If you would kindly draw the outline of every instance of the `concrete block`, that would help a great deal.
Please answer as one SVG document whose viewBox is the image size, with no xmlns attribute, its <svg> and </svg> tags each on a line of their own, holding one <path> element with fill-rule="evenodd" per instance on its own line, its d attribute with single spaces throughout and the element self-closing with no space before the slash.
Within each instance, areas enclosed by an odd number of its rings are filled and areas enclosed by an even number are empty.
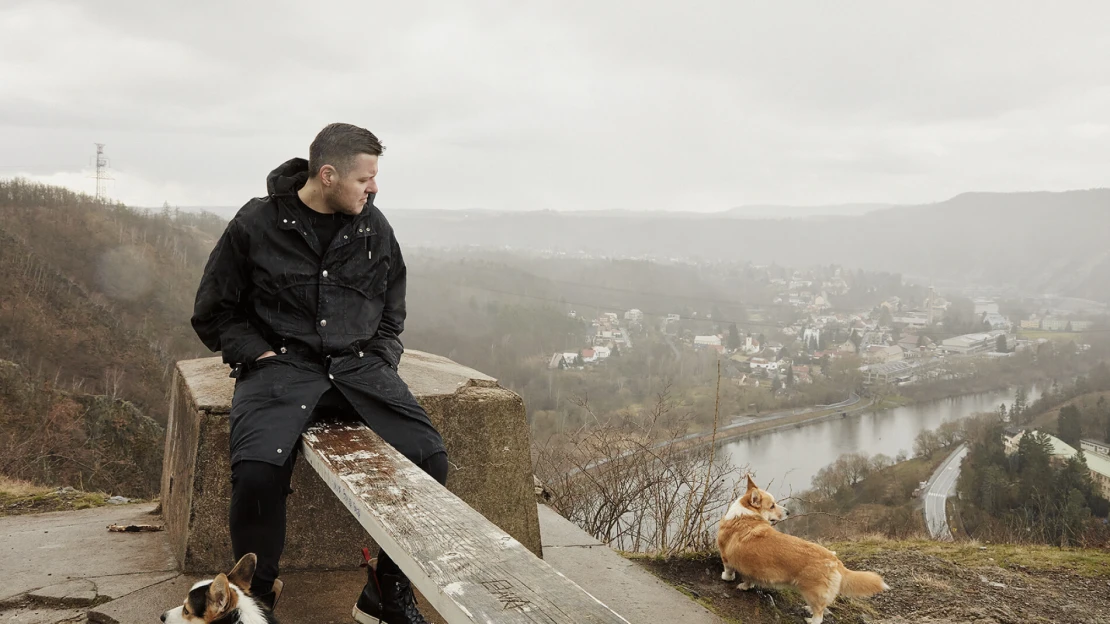
<svg viewBox="0 0 1110 624">
<path fill-rule="evenodd" d="M 533 490 L 529 433 L 523 400 L 488 376 L 447 359 L 418 351 L 405 351 L 398 370 L 445 440 L 451 464 L 447 488 L 539 556 L 543 554 Z M 230 496 L 229 434 L 228 417 L 234 384 L 219 356 L 179 362 L 175 370 L 161 486 L 163 514 L 170 543 L 181 570 L 192 575 L 226 571 L 233 562 L 227 519 Z M 282 570 L 354 569 L 360 561 L 359 549 L 372 544 L 362 528 L 301 457 L 295 466 L 292 483 L 294 493 L 288 499 L 287 541 L 282 563 Z"/>
</svg>

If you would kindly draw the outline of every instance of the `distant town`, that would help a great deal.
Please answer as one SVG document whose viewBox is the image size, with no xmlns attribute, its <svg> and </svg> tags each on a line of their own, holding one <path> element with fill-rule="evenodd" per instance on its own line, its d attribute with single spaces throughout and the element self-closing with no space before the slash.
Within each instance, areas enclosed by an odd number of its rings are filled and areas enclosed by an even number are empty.
<svg viewBox="0 0 1110 624">
<path fill-rule="evenodd" d="M 753 312 L 747 322 L 719 322 L 720 331 L 702 335 L 681 329 L 683 321 L 714 321 L 712 314 L 685 316 L 674 312 L 651 319 L 639 309 L 600 312 L 596 318 L 584 319 L 578 311 L 570 311 L 568 316 L 588 321 L 591 330 L 584 347 L 576 351 L 552 353 L 547 367 L 552 370 L 589 370 L 635 348 L 632 336 L 643 332 L 646 324 L 652 322 L 672 346 L 715 352 L 725 359 L 722 374 L 740 386 L 781 388 L 788 385 L 813 383 L 813 376 L 833 361 L 850 356 L 858 357 L 863 385 L 908 385 L 930 380 L 954 378 L 968 373 L 953 369 L 952 364 L 980 358 L 1006 358 L 1054 339 L 1074 339 L 1078 351 L 1090 348 L 1078 338 L 1106 317 L 1097 305 L 1089 309 L 1046 309 L 1017 319 L 1000 313 L 999 297 L 977 297 L 972 300 L 976 331 L 934 341 L 925 330 L 942 326 L 952 303 L 931 288 L 924 301 L 914 305 L 892 295 L 873 308 L 853 311 L 835 310 L 830 300 L 847 294 L 849 285 L 837 270 L 831 279 L 822 279 L 796 271 L 790 279 L 770 277 L 769 282 L 780 291 L 770 307 L 788 308 L 796 320 L 790 323 L 767 323 L 759 312 Z"/>
</svg>

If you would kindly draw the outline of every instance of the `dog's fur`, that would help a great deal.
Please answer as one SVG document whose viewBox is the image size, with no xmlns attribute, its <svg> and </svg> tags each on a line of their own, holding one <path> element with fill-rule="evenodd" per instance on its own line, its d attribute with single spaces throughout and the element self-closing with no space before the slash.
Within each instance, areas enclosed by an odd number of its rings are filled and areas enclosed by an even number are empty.
<svg viewBox="0 0 1110 624">
<path fill-rule="evenodd" d="M 825 611 L 838 595 L 860 597 L 873 595 L 890 588 L 880 576 L 872 572 L 860 572 L 847 569 L 833 552 L 819 545 L 775 530 L 772 525 L 788 517 L 788 512 L 767 492 L 758 488 L 749 474 L 746 493 L 731 504 L 718 529 L 718 544 L 724 568 L 722 580 L 734 581 L 738 572 L 742 580 L 737 589 L 747 590 L 756 585 L 772 587 L 793 586 L 800 591 L 812 616 L 805 621 L 811 624 L 821 624 Z"/>
<path fill-rule="evenodd" d="M 182 605 L 162 614 L 161 621 L 171 624 L 211 624 L 217 622 L 221 624 L 278 624 L 269 609 L 250 595 L 250 587 L 257 563 L 256 554 L 249 553 L 240 559 L 230 573 L 217 575 L 214 579 L 198 582 L 191 588 Z"/>
</svg>

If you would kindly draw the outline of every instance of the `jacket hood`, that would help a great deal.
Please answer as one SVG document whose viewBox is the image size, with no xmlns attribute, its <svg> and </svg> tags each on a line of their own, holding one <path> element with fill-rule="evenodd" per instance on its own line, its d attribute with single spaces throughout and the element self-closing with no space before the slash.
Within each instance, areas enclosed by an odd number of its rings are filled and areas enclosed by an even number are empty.
<svg viewBox="0 0 1110 624">
<path fill-rule="evenodd" d="M 307 159 L 297 157 L 289 160 L 280 165 L 269 173 L 266 180 L 267 191 L 269 195 L 279 195 L 290 194 L 301 188 L 307 182 L 309 175 Z"/>
<path fill-rule="evenodd" d="M 294 193 L 304 186 L 309 177 L 308 161 L 303 158 L 297 157 L 284 162 L 269 173 L 266 182 L 268 195 L 289 195 Z M 368 205 L 373 205 L 377 193 L 370 193 L 367 201 Z"/>
</svg>

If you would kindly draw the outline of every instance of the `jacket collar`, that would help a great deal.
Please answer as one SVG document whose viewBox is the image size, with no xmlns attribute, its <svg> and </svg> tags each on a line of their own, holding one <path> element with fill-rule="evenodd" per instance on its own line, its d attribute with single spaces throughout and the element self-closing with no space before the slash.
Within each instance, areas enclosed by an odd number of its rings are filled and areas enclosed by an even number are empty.
<svg viewBox="0 0 1110 624">
<path fill-rule="evenodd" d="M 277 209 L 275 218 L 277 227 L 281 229 L 302 231 L 310 225 L 299 222 L 300 212 L 293 206 L 295 191 L 288 193 L 282 193 L 273 196 Z M 372 202 L 368 200 L 361 213 L 352 220 L 350 225 L 357 238 L 374 234 L 371 217 L 373 210 Z"/>
</svg>

